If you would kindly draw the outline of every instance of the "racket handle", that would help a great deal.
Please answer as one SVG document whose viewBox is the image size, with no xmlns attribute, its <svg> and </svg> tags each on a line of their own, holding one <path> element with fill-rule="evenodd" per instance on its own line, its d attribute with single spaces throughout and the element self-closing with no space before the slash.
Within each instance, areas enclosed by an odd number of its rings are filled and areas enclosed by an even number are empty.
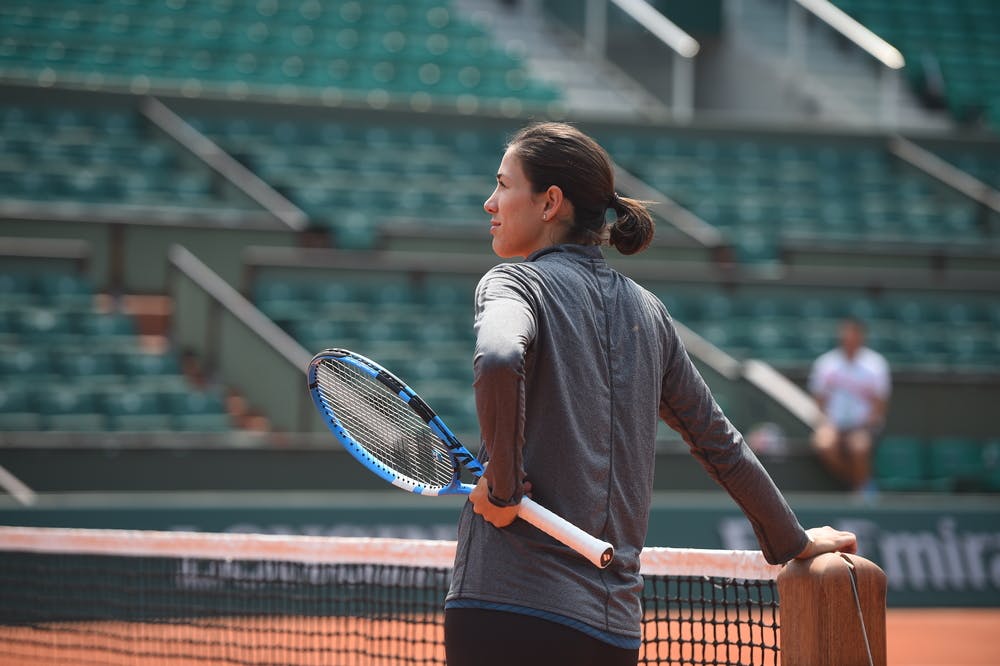
<svg viewBox="0 0 1000 666">
<path fill-rule="evenodd" d="M 596 538 L 527 497 L 523 497 L 519 504 L 518 516 L 537 528 L 578 552 L 599 568 L 606 568 L 612 561 L 614 557 L 614 548 L 611 544 Z"/>
</svg>

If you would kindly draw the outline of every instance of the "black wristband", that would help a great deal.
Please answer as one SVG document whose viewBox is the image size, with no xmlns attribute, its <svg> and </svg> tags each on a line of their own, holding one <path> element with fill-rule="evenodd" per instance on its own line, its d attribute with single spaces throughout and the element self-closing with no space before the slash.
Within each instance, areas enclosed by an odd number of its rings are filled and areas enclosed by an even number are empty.
<svg viewBox="0 0 1000 666">
<path fill-rule="evenodd" d="M 520 497 L 513 497 L 507 500 L 502 500 L 494 496 L 491 489 L 488 493 L 488 499 L 491 504 L 497 507 L 504 508 L 517 505 L 520 501 Z"/>
</svg>

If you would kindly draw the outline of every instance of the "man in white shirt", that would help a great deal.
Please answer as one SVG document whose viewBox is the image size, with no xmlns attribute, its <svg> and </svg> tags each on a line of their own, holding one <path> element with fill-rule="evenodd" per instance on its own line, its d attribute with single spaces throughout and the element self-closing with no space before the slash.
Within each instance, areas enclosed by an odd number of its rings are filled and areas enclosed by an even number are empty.
<svg viewBox="0 0 1000 666">
<path fill-rule="evenodd" d="M 864 327 L 860 321 L 849 319 L 841 323 L 839 331 L 839 346 L 819 357 L 814 363 L 809 379 L 809 390 L 817 401 L 824 416 L 814 432 L 812 442 L 820 458 L 833 474 L 845 482 L 856 491 L 863 492 L 873 490 L 871 479 L 871 454 L 874 440 L 883 425 L 891 388 L 890 374 L 888 364 L 882 355 L 864 346 Z"/>
</svg>

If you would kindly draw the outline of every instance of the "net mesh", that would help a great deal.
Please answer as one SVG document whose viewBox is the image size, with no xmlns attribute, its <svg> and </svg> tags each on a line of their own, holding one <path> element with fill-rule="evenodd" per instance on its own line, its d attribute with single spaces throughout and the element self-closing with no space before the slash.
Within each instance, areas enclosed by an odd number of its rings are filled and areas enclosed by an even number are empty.
<svg viewBox="0 0 1000 666">
<path fill-rule="evenodd" d="M 447 487 L 453 480 L 456 471 L 448 448 L 416 413 L 395 393 L 385 385 L 347 362 L 337 359 L 324 359 L 316 366 L 316 380 L 321 397 L 343 428 L 365 453 L 389 471 L 404 476 L 413 485 L 437 488 Z"/>
<path fill-rule="evenodd" d="M 455 543 L 380 539 L 357 539 L 0 528 L 0 664 L 125 664 L 287 666 L 319 664 L 374 665 L 444 664 L 443 605 Z M 715 551 L 704 576 L 687 572 L 706 563 L 704 552 L 649 549 L 643 553 L 645 574 L 643 638 L 640 664 L 776 664 L 778 660 L 778 609 L 772 569 L 758 563 L 746 566 L 747 553 Z"/>
</svg>

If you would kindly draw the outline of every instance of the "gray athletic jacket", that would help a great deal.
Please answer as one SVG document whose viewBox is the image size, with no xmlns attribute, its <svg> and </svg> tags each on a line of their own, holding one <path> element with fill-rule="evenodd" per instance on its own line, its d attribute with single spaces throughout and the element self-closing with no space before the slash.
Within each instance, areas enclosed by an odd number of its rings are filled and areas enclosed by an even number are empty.
<svg viewBox="0 0 1000 666">
<path fill-rule="evenodd" d="M 707 471 L 740 505 L 753 527 L 765 556 L 771 563 L 789 561 L 805 547 L 807 536 L 771 479 L 721 411 L 684 348 L 660 300 L 607 265 L 599 247 L 564 244 L 539 250 L 522 263 L 497 265 L 481 279 L 476 294 L 475 392 L 488 480 L 495 502 L 518 501 L 525 477 L 532 483 L 532 499 L 616 547 L 616 559 L 603 571 L 522 520 L 498 530 L 465 506 L 460 518 L 456 561 L 448 602 L 459 600 L 528 608 L 572 618 L 600 631 L 635 638 L 641 631 L 639 556 L 646 535 L 654 468 L 654 445 L 658 417 L 680 433 Z"/>
</svg>

